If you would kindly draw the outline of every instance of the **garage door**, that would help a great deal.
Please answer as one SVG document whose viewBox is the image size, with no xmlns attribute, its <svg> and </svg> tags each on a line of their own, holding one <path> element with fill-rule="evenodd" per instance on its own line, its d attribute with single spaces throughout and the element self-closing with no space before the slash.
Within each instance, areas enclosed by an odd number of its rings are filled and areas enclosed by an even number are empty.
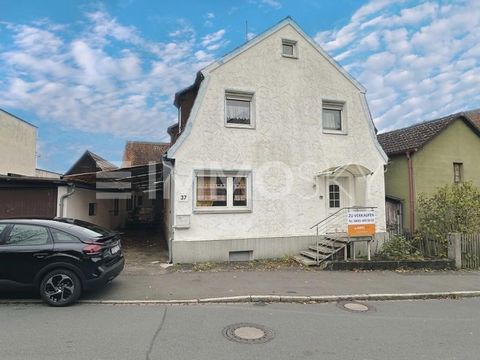
<svg viewBox="0 0 480 360">
<path fill-rule="evenodd" d="M 0 189 L 0 219 L 25 217 L 32 218 L 52 218 L 56 216 L 57 190 L 56 188 L 48 189 L 30 189 L 26 188 L 18 189 L 13 189 Z"/>
</svg>

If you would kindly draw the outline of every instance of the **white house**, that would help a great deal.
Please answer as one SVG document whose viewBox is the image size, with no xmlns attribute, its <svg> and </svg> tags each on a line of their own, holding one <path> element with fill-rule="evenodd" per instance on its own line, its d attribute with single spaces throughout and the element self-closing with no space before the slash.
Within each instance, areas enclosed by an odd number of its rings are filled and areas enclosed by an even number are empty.
<svg viewBox="0 0 480 360">
<path fill-rule="evenodd" d="M 165 221 L 173 262 L 220 261 L 276 257 L 296 253 L 310 244 L 314 233 L 313 225 L 345 207 L 368 206 L 376 208 L 376 233 L 385 233 L 384 167 L 388 159 L 377 141 L 375 130 L 365 97 L 366 90 L 317 45 L 290 17 L 200 71 L 194 84 L 176 94 L 175 104 L 179 109 L 179 122 L 168 129 L 173 143 L 164 160 L 165 175 L 164 184 L 166 214 Z"/>
</svg>

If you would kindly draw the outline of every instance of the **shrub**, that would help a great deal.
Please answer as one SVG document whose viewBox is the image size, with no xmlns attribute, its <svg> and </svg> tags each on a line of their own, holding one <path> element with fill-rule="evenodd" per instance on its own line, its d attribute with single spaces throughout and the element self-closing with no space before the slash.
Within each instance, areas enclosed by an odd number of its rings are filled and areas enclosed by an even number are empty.
<svg viewBox="0 0 480 360">
<path fill-rule="evenodd" d="M 429 196 L 424 194 L 420 195 L 418 202 L 418 230 L 422 233 L 446 246 L 448 233 L 456 232 L 463 233 L 475 233 L 480 232 L 480 191 L 470 182 L 460 184 L 446 185 L 437 189 L 435 193 Z"/>
<path fill-rule="evenodd" d="M 380 255 L 385 258 L 393 260 L 403 260 L 417 258 L 421 257 L 421 255 L 417 249 L 413 244 L 411 240 L 408 239 L 404 236 L 398 235 L 394 235 L 393 237 L 384 243 L 381 252 L 380 250 Z"/>
</svg>

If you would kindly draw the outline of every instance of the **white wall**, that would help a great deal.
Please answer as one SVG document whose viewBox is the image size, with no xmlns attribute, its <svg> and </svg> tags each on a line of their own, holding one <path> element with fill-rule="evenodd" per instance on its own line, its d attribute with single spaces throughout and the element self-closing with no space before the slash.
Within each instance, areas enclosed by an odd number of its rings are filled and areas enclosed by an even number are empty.
<svg viewBox="0 0 480 360">
<path fill-rule="evenodd" d="M 175 162 L 174 215 L 191 215 L 191 226 L 187 229 L 175 229 L 174 241 L 213 240 L 240 238 L 287 237 L 312 234 L 311 226 L 326 216 L 326 195 L 321 180 L 314 180 L 314 174 L 333 166 L 353 163 L 365 166 L 375 173 L 367 178 L 366 191 L 361 200 L 368 206 L 377 206 L 378 231 L 385 231 L 383 158 L 375 143 L 367 111 L 363 105 L 361 92 L 292 27 L 288 25 L 248 50 L 207 74 L 201 86 L 207 88 L 196 118 L 188 120 L 192 123 L 191 132 L 174 154 Z M 193 209 L 193 177 L 195 169 L 251 170 L 253 181 L 253 209 L 248 213 L 197 214 Z M 256 129 L 227 128 L 224 124 L 224 95 L 226 89 L 255 92 Z M 345 113 L 348 131 L 347 135 L 323 134 L 321 125 L 322 99 L 345 101 Z M 299 59 L 281 57 L 281 38 L 297 40 Z M 262 192 L 262 188 L 279 190 L 269 195 Z M 178 201 L 180 196 L 187 194 L 189 201 Z M 268 169 L 267 163 L 273 163 L 278 170 Z"/>
<path fill-rule="evenodd" d="M 36 171 L 35 175 L 36 177 L 49 178 L 57 178 L 57 179 L 61 177 L 61 174 L 46 170 L 40 169 L 37 168 Z"/>
<path fill-rule="evenodd" d="M 97 199 L 97 192 L 94 190 L 85 189 L 76 187 L 73 195 L 66 198 L 64 202 L 64 210 L 63 217 L 73 218 L 86 221 L 111 229 L 116 229 L 124 227 L 127 213 L 126 210 L 126 201 L 122 199 L 119 200 L 119 215 L 115 216 L 113 211 L 114 207 L 114 199 Z M 59 205 L 58 216 L 61 216 L 60 211 L 60 197 L 68 192 L 68 187 L 59 187 L 58 194 L 58 199 Z M 97 214 L 94 216 L 89 216 L 89 203 L 97 203 Z"/>
<path fill-rule="evenodd" d="M 21 120 L 1 110 L 0 111 L 0 175 L 4 175 L 11 173 L 28 176 L 35 176 L 36 170 L 36 141 L 37 131 L 36 127 Z"/>
</svg>

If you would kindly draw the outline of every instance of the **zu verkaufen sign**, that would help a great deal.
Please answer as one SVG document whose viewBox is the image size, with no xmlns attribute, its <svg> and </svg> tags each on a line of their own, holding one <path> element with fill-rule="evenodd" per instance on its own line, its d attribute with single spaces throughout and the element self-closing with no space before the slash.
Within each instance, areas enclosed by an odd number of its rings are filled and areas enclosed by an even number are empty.
<svg viewBox="0 0 480 360">
<path fill-rule="evenodd" d="M 354 237 L 373 236 L 376 230 L 375 223 L 375 210 L 362 210 L 360 211 L 352 211 L 347 214 L 348 234 L 349 237 Z"/>
</svg>

